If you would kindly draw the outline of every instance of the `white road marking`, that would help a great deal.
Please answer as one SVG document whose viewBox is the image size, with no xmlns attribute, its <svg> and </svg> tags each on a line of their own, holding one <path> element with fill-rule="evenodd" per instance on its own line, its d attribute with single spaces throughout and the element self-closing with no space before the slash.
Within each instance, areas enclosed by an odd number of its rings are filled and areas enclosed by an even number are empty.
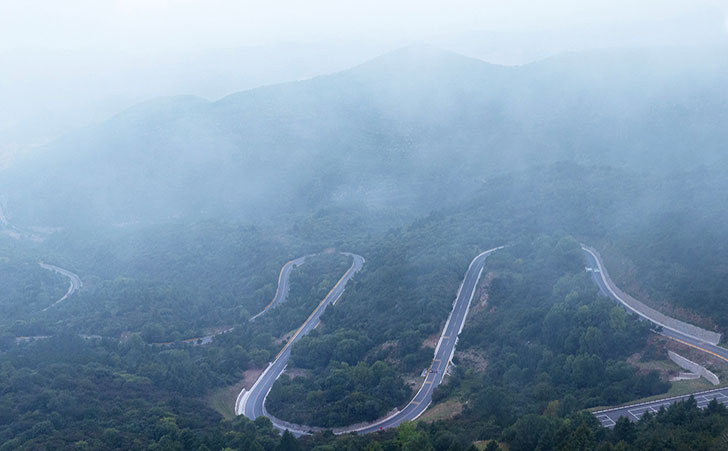
<svg viewBox="0 0 728 451">
<path fill-rule="evenodd" d="M 604 427 L 610 427 L 615 426 L 616 422 L 606 415 L 597 415 L 597 418 Z"/>
<path fill-rule="evenodd" d="M 460 322 L 457 334 L 461 332 L 477 287 L 477 284 L 483 272 L 484 266 L 480 268 L 473 284 L 473 286 L 465 305 L 465 311 L 462 313 L 462 308 L 458 310 L 457 306 L 463 307 L 457 302 L 460 298 L 462 290 L 474 265 L 480 258 L 504 247 L 502 246 L 484 252 L 475 257 L 471 262 L 461 283 L 454 301 L 452 309 L 441 334 L 436 347 L 434 357 L 432 365 L 426 376 L 425 381 L 410 402 L 402 409 L 383 419 L 367 425 L 355 429 L 351 428 L 341 428 L 333 432 L 337 433 L 360 432 L 369 429 L 373 431 L 399 424 L 399 420 L 396 420 L 394 424 L 389 424 L 392 419 L 406 411 L 417 413 L 413 416 L 407 415 L 401 419 L 413 421 L 419 417 L 427 409 L 432 399 L 426 400 L 426 398 L 433 386 L 438 383 L 438 378 L 441 380 L 444 375 L 438 374 L 437 370 L 444 360 L 447 370 L 447 365 L 452 359 L 457 341 L 457 336 L 453 337 L 450 327 L 453 316 L 455 316 L 455 320 Z M 238 414 L 245 414 L 246 406 L 250 401 L 250 394 L 263 379 L 263 377 L 275 362 L 275 360 L 258 379 L 254 384 L 250 391 L 243 393 L 236 410 Z M 274 426 L 279 428 L 284 427 L 291 430 L 290 426 L 305 428 L 310 428 L 304 425 L 289 425 L 282 421 L 276 419 L 267 413 L 263 404 L 263 414 L 273 421 Z M 441 346 L 445 340 L 452 348 L 446 360 L 443 356 L 439 356 Z M 337 302 L 344 290 L 341 290 L 334 302 Z M 299 330 L 300 331 L 306 325 L 311 318 L 311 316 Z M 296 429 L 296 433 L 303 434 L 308 433 Z M 260 399 L 260 394 L 257 394 L 254 401 Z M 335 286 L 326 298 L 334 292 Z M 267 392 L 263 397 L 263 401 L 267 395 Z M 343 280 L 343 276 L 337 285 Z M 277 358 L 283 353 L 283 349 Z M 456 340 L 449 340 L 454 337 Z M 289 342 L 293 342 L 293 337 Z M 431 376 L 433 380 L 428 380 Z M 299 333 L 297 332 L 294 337 Z"/>
</svg>

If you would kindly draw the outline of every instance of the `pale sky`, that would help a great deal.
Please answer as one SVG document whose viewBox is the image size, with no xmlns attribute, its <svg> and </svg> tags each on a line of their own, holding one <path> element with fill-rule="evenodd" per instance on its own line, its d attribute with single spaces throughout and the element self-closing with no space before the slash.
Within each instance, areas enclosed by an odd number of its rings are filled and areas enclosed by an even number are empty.
<svg viewBox="0 0 728 451">
<path fill-rule="evenodd" d="M 360 1 L 336 0 L 0 0 L 0 51 L 45 48 L 78 49 L 110 49 L 138 53 L 191 50 L 263 44 L 279 41 L 328 39 L 335 38 L 377 40 L 419 40 L 434 36 L 473 31 L 520 31 L 605 28 L 649 28 L 669 27 L 679 34 L 704 33 L 708 31 L 728 34 L 728 0 L 446 0 L 374 0 Z"/>
<path fill-rule="evenodd" d="M 0 129 L 0 166 L 4 155 L 17 155 L 73 130 L 104 119 L 139 102 L 165 95 L 192 94 L 210 99 L 262 85 L 303 79 L 348 68 L 398 47 L 423 42 L 496 64 L 524 64 L 564 52 L 608 48 L 728 44 L 728 0 L 250 0 L 0 0 Z"/>
</svg>

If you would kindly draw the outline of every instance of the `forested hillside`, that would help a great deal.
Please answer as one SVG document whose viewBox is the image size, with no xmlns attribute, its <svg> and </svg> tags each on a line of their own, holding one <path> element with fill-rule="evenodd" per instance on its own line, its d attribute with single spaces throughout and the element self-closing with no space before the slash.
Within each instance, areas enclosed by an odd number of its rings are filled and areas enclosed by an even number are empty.
<svg viewBox="0 0 728 451">
<path fill-rule="evenodd" d="M 684 173 L 679 180 L 639 177 L 629 171 L 563 163 L 485 179 L 475 201 L 461 200 L 398 229 L 371 235 L 364 226 L 350 227 L 351 218 L 338 209 L 322 210 L 290 225 L 266 230 L 207 222 L 188 225 L 99 229 L 91 236 L 84 231 L 57 232 L 28 251 L 11 239 L 5 240 L 5 254 L 26 257 L 27 268 L 37 271 L 33 258 L 47 254 L 78 272 L 86 285 L 72 300 L 42 315 L 29 313 L 5 324 L 8 346 L 13 336 L 79 333 L 117 337 L 124 331 L 139 332 L 145 342 L 166 342 L 199 336 L 235 325 L 235 332 L 218 337 L 210 347 L 193 351 L 217 376 L 200 376 L 198 371 L 179 370 L 180 385 L 189 377 L 196 379 L 192 393 L 199 397 L 213 387 L 234 382 L 238 370 L 264 366 L 280 345 L 273 341 L 299 325 L 348 265 L 340 259 L 323 266 L 312 261 L 296 270 L 292 278 L 291 302 L 250 326 L 246 319 L 272 299 L 280 267 L 287 259 L 323 248 L 334 236 L 341 249 L 354 250 L 368 257 L 364 270 L 350 283 L 341 302 L 327 311 L 321 327 L 293 348 L 293 365 L 303 370 L 289 382 L 285 376 L 271 393 L 269 409 L 283 418 L 331 427 L 376 418 L 408 401 L 411 391 L 402 381 L 415 381 L 432 357 L 432 349 L 423 343 L 440 331 L 469 260 L 481 250 L 501 244 L 515 245 L 492 258 L 493 271 L 500 276 L 491 282 L 489 302 L 493 309 L 474 313 L 470 321 L 481 326 L 467 327 L 461 340 L 463 350 L 472 347 L 494 362 L 483 375 L 455 373 L 436 399 L 471 400 L 463 421 L 477 421 L 494 416 L 498 420 L 485 435 L 473 435 L 472 440 L 503 435 L 522 414 L 541 414 L 549 405 L 566 415 L 585 407 L 621 402 L 666 390 L 662 381 L 636 373 L 623 359 L 644 343 L 644 330 L 600 328 L 622 320 L 609 302 L 594 300 L 594 289 L 582 274 L 581 258 L 575 251 L 576 240 L 608 245 L 611 251 L 633 256 L 641 246 L 659 249 L 666 255 L 688 244 L 689 236 L 674 234 L 674 242 L 646 232 L 652 217 L 668 214 L 688 222 L 695 208 L 711 209 L 712 196 L 696 197 L 692 204 L 669 205 L 655 201 L 667 185 L 677 188 L 697 179 L 712 183 L 705 170 Z M 182 390 L 164 372 L 136 366 L 123 370 L 156 381 L 172 394 Z M 514 392 L 514 398 L 502 401 L 509 409 L 492 413 L 480 397 Z M 629 216 L 635 193 L 642 195 L 645 215 Z M 167 365 L 162 348 L 148 357 L 154 365 Z M 540 235 L 569 230 L 578 238 L 544 238 Z M 221 355 L 238 360 L 221 372 Z M 515 391 L 509 380 L 519 380 L 524 392 Z M 61 278 L 52 289 L 62 292 L 66 283 Z M 78 343 L 84 354 L 97 345 Z M 509 353 L 519 356 L 517 367 L 508 361 Z M 480 387 L 489 387 L 499 392 L 479 394 Z"/>
<path fill-rule="evenodd" d="M 411 217 L 476 192 L 481 179 L 529 166 L 567 160 L 579 163 L 668 171 L 722 160 L 719 143 L 726 141 L 725 106 L 728 99 L 728 67 L 719 48 L 713 51 L 665 50 L 607 51 L 567 55 L 519 67 L 502 67 L 425 46 L 414 46 L 385 55 L 343 72 L 299 82 L 276 85 L 238 93 L 215 102 L 189 97 L 162 98 L 136 106 L 99 125 L 62 138 L 5 169 L 0 184 L 0 193 L 7 196 L 7 217 L 21 225 L 108 224 L 162 222 L 181 219 L 204 219 L 221 215 L 249 221 L 325 207 L 347 205 L 370 211 L 405 212 Z"/>
<path fill-rule="evenodd" d="M 643 323 L 600 295 L 585 269 L 580 243 L 598 248 L 619 285 L 655 308 L 727 335 L 728 163 L 722 147 L 728 136 L 728 63 L 713 50 L 644 49 L 567 54 L 519 67 L 502 67 L 425 46 L 412 46 L 331 75 L 237 93 L 214 102 L 192 97 L 158 98 L 47 145 L 0 172 L 0 197 L 7 220 L 0 232 L 0 449 L 372 450 L 459 450 L 503 446 L 512 451 L 542 449 L 719 449 L 728 415 L 720 405 L 699 412 L 692 401 L 606 431 L 586 409 L 664 394 L 678 386 L 667 379 L 677 371 L 665 359 L 665 346 Z M 489 258 L 444 383 L 434 392 L 432 407 L 416 422 L 364 436 L 318 433 L 302 438 L 278 434 L 268 419 L 233 418 L 236 397 L 255 381 L 351 265 L 350 251 L 367 259 L 335 305 L 328 306 L 317 328 L 292 346 L 287 368 L 270 392 L 265 409 L 282 420 L 329 428 L 376 420 L 407 404 L 422 382 L 470 261 L 480 252 L 504 245 Z M 292 269 L 288 299 L 250 322 L 274 298 L 283 264 L 307 254 L 305 263 Z M 84 286 L 63 302 L 45 310 L 66 292 L 68 280 L 38 265 L 43 260 L 79 275 Z"/>
</svg>

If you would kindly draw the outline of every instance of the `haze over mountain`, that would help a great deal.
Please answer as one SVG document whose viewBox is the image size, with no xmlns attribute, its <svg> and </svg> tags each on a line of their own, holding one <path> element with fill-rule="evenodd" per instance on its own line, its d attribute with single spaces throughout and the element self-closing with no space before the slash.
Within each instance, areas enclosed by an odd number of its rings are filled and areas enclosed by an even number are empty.
<svg viewBox="0 0 728 451">
<path fill-rule="evenodd" d="M 21 6 L 11 5 L 0 18 L 11 18 L 0 25 L 7 37 L 0 40 L 0 94 L 4 107 L 0 114 L 0 167 L 9 163 L 14 157 L 87 125 L 98 123 L 134 104 L 167 95 L 195 95 L 214 100 L 234 92 L 270 84 L 304 79 L 345 69 L 377 55 L 416 42 L 423 42 L 495 64 L 516 65 L 528 63 L 569 51 L 621 47 L 719 45 L 725 43 L 726 27 L 716 5 L 672 5 L 672 14 L 655 16 L 649 4 L 629 5 L 632 12 L 643 19 L 635 22 L 616 21 L 604 12 L 588 19 L 556 12 L 555 5 L 543 6 L 543 11 L 511 5 L 491 5 L 487 8 L 473 2 L 477 16 L 487 10 L 488 26 L 456 26 L 438 11 L 438 21 L 445 22 L 416 33 L 402 33 L 402 29 L 365 36 L 331 36 L 317 26 L 315 33 L 308 32 L 301 36 L 283 36 L 281 28 L 265 26 L 252 18 L 250 8 L 233 5 L 245 11 L 247 20 L 277 36 L 270 41 L 238 37 L 239 41 L 229 39 L 231 35 L 250 34 L 250 28 L 227 22 L 194 37 L 188 33 L 189 18 L 181 24 L 168 13 L 186 14 L 183 7 L 169 11 L 162 24 L 155 23 L 143 32 L 137 24 L 121 38 L 107 36 L 118 26 L 129 26 L 138 15 L 127 16 L 134 7 L 128 4 L 98 5 L 97 15 L 108 9 L 120 11 L 96 19 L 120 22 L 107 27 L 86 19 L 87 8 L 69 18 L 80 23 L 53 31 L 58 25 L 57 15 L 67 15 L 74 7 L 45 4 L 23 22 L 26 12 Z M 503 8 L 523 9 L 525 21 L 538 20 L 526 26 L 504 26 Z M 211 26 L 204 20 L 215 8 L 205 8 L 195 13 L 186 12 L 203 26 Z M 568 25 L 555 28 L 543 28 L 544 14 L 565 21 Z M 393 3 L 379 5 L 393 21 L 395 15 L 410 15 L 409 9 L 392 10 Z M 97 27 L 103 36 L 89 43 L 84 28 L 90 25 Z M 33 24 L 43 21 L 43 16 L 54 18 L 42 24 L 39 32 L 32 32 Z M 360 18 L 373 13 L 372 4 L 366 10 L 352 16 Z M 160 13 L 157 6 L 142 2 L 149 8 L 146 12 Z M 180 26 L 185 31 L 171 39 Z M 371 18 L 381 25 L 381 15 Z M 661 9 L 670 9 L 664 2 L 659 2 Z M 611 1 L 609 10 L 618 7 Z"/>
<path fill-rule="evenodd" d="M 123 0 L 8 0 L 0 8 L 0 451 L 35 450 L 488 451 L 726 449 L 728 424 L 728 0 L 550 0 L 387 0 L 347 1 Z"/>
<path fill-rule="evenodd" d="M 231 93 L 264 85 L 303 79 L 348 68 L 391 48 L 380 44 L 368 43 L 315 41 L 201 50 L 190 50 L 142 55 L 108 49 L 43 49 L 0 52 L 0 96 L 5 107 L 0 113 L 0 167 L 14 157 L 79 128 L 98 123 L 123 110 L 144 101 L 164 95 L 192 94 L 211 99 L 217 99 Z"/>
<path fill-rule="evenodd" d="M 274 85 L 237 93 L 213 102 L 190 96 L 161 98 L 135 106 L 101 124 L 70 134 L 17 161 L 2 177 L 0 192 L 8 198 L 6 216 L 17 224 L 54 225 L 163 221 L 183 217 L 205 218 L 214 215 L 255 218 L 273 214 L 355 204 L 371 210 L 425 212 L 475 191 L 483 179 L 501 172 L 564 160 L 589 165 L 605 164 L 661 173 L 719 162 L 721 145 L 728 137 L 725 113 L 728 102 L 728 62 L 723 49 L 679 49 L 603 50 L 567 54 L 523 66 L 499 66 L 419 44 L 389 53 L 348 70 L 303 81 Z"/>
</svg>

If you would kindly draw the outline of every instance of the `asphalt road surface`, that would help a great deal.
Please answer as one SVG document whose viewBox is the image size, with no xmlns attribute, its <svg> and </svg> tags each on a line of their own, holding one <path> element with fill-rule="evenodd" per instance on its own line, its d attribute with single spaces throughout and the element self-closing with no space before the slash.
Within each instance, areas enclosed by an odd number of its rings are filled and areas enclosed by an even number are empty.
<svg viewBox="0 0 728 451">
<path fill-rule="evenodd" d="M 264 402 L 275 381 L 283 372 L 289 359 L 292 345 L 318 325 L 321 316 L 327 307 L 338 300 L 343 293 L 347 282 L 362 268 L 365 261 L 364 257 L 354 254 L 346 254 L 353 258 L 352 265 L 298 330 L 294 334 L 279 353 L 274 360 L 259 377 L 249 391 L 243 390 L 238 397 L 235 408 L 236 415 L 242 414 L 249 418 L 254 419 L 260 416 L 268 416 L 275 425 L 282 429 L 290 429 L 265 411 Z"/>
<path fill-rule="evenodd" d="M 678 342 L 728 362 L 728 349 L 705 342 L 688 335 L 683 334 L 678 331 L 658 327 L 659 334 Z M 608 277 L 603 270 L 602 262 L 597 259 L 595 255 L 583 248 L 588 267 L 592 268 L 592 278 L 599 288 L 601 294 L 614 300 L 631 312 L 619 295 L 609 288 L 604 279 Z M 641 408 L 642 404 L 637 404 L 619 408 L 596 412 L 597 417 L 606 427 L 611 427 L 619 416 L 624 416 L 632 420 L 637 420 L 640 415 L 631 415 L 630 410 Z M 645 406 L 658 410 L 660 405 L 668 404 L 687 398 L 689 394 L 682 397 L 665 399 L 650 403 Z M 705 393 L 723 393 L 722 388 Z M 652 319 L 642 314 L 642 318 L 652 322 L 657 326 Z M 724 400 L 717 395 L 720 402 Z M 696 393 L 696 400 L 699 393 Z"/>
<path fill-rule="evenodd" d="M 426 374 L 423 384 L 412 400 L 401 410 L 388 417 L 365 426 L 337 428 L 332 431 L 336 433 L 367 433 L 394 427 L 407 420 L 411 421 L 419 417 L 431 403 L 433 390 L 441 383 L 454 353 L 457 337 L 462 329 L 487 258 L 490 254 L 503 247 L 498 247 L 482 253 L 475 257 L 468 268 L 453 305 L 452 310 L 439 340 L 432 363 Z M 249 392 L 244 393 L 236 405 L 236 414 L 243 414 L 249 418 L 254 419 L 262 415 L 267 416 L 278 429 L 287 429 L 298 435 L 321 429 L 303 425 L 296 425 L 284 422 L 270 415 L 265 409 L 265 399 L 273 384 L 285 368 L 291 350 L 287 345 L 276 359 L 260 377 Z M 318 322 L 317 318 L 308 320 L 303 327 L 309 330 Z M 339 283 L 342 294 L 344 287 L 343 277 Z"/>
<path fill-rule="evenodd" d="M 705 342 L 675 330 L 665 329 L 663 328 L 659 333 L 664 336 L 704 352 L 728 362 L 728 349 Z M 599 270 L 592 272 L 592 277 L 594 281 L 598 286 L 600 291 L 603 295 L 612 299 L 624 306 L 624 301 L 621 300 L 619 296 L 608 287 L 604 280 L 608 276 L 603 271 L 602 262 L 597 259 L 591 252 L 584 250 L 587 266 Z M 654 322 L 650 318 L 643 315 L 643 319 Z M 628 311 L 632 311 L 627 308 Z M 659 324 L 654 325 L 659 326 Z"/>
<path fill-rule="evenodd" d="M 288 262 L 283 266 L 279 274 L 278 283 L 275 295 L 271 301 L 262 311 L 250 318 L 250 322 L 259 317 L 286 299 L 288 295 L 290 287 L 289 282 L 289 277 L 292 269 L 304 263 L 307 256 L 303 256 Z"/>
<path fill-rule="evenodd" d="M 610 428 L 614 427 L 618 418 L 625 417 L 632 421 L 638 421 L 647 411 L 653 414 L 659 411 L 660 407 L 664 406 L 666 407 L 674 402 L 683 401 L 689 398 L 691 394 L 653 401 L 634 404 L 627 406 L 608 409 L 595 412 L 593 413 L 604 427 Z M 722 388 L 694 393 L 692 395 L 695 399 L 699 408 L 705 408 L 712 399 L 716 399 L 721 404 L 728 405 L 728 388 Z"/>
<path fill-rule="evenodd" d="M 84 285 L 79 277 L 79 276 L 72 272 L 54 265 L 47 264 L 40 262 L 40 266 L 48 270 L 56 272 L 68 278 L 70 282 L 69 287 L 65 295 L 49 306 L 42 310 L 45 311 L 54 306 L 64 301 Z"/>
<path fill-rule="evenodd" d="M 442 381 L 448 366 L 454 354 L 457 338 L 464 325 L 471 302 L 476 290 L 478 281 L 484 269 L 487 256 L 503 247 L 498 247 L 482 253 L 475 257 L 471 263 L 466 273 L 453 305 L 452 310 L 439 340 L 431 366 L 427 372 L 422 386 L 412 400 L 400 411 L 389 417 L 367 426 L 351 430 L 345 430 L 341 432 L 367 433 L 394 427 L 407 420 L 412 421 L 422 415 L 432 402 L 432 394 L 434 390 Z"/>
</svg>

